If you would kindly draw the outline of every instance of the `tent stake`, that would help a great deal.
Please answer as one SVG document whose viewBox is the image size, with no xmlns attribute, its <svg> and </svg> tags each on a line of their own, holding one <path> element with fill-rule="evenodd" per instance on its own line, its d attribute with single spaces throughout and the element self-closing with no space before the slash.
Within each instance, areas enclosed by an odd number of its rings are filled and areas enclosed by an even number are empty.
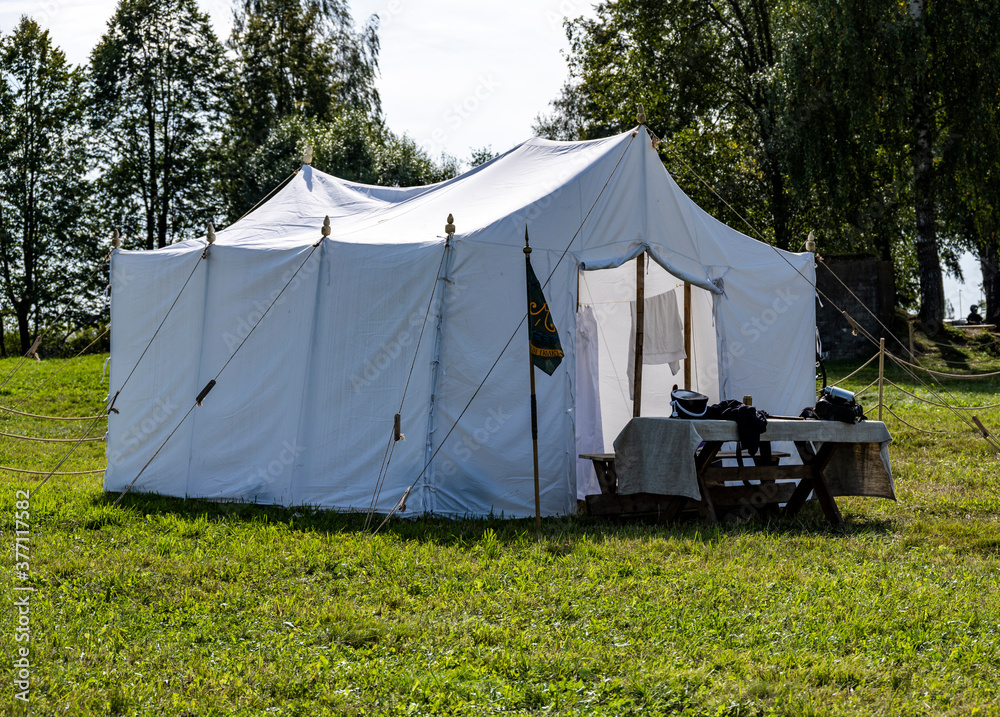
<svg viewBox="0 0 1000 717">
<path fill-rule="evenodd" d="M 639 417 L 641 413 L 641 400 L 644 332 L 644 282 L 645 266 L 644 257 L 644 251 L 636 257 L 636 326 L 635 343 L 633 401 L 633 417 Z"/>
</svg>

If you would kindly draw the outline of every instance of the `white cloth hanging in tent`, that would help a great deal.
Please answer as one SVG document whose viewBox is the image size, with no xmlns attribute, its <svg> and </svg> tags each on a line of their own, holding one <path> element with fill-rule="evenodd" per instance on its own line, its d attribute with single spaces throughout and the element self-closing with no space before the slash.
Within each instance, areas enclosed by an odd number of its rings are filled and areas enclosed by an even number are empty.
<svg viewBox="0 0 1000 717">
<path fill-rule="evenodd" d="M 604 449 L 602 420 L 599 388 L 600 382 L 598 333 L 599 329 L 596 315 L 592 306 L 582 305 L 577 312 L 576 357 L 576 455 L 603 453 Z M 577 458 L 577 498 L 581 500 L 587 496 L 600 493 L 600 488 L 591 460 Z"/>
<path fill-rule="evenodd" d="M 676 375 L 680 368 L 680 362 L 688 357 L 684 349 L 684 340 L 683 327 L 675 292 L 669 291 L 644 299 L 643 354 L 643 365 L 668 364 L 672 374 Z M 634 401 L 635 343 L 630 341 L 627 367 L 630 398 Z M 630 336 L 634 337 L 636 332 L 636 301 L 631 303 L 631 329 Z"/>
</svg>

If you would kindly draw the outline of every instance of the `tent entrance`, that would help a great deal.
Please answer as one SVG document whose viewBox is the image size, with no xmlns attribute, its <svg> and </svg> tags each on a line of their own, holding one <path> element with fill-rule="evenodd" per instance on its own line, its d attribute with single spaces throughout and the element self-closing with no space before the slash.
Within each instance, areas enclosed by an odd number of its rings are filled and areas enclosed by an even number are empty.
<svg viewBox="0 0 1000 717">
<path fill-rule="evenodd" d="M 637 274 L 637 259 L 611 269 L 580 271 L 578 284 L 576 413 L 578 453 L 612 452 L 614 440 L 634 414 Z M 685 386 L 684 318 L 685 284 L 647 257 L 643 269 L 643 357 L 640 406 L 642 416 L 670 416 L 670 393 L 674 385 Z M 690 388 L 708 395 L 713 403 L 719 400 L 718 353 L 714 317 L 714 296 L 706 290 L 689 285 L 691 325 L 690 358 Z M 578 492 L 591 483 L 593 469 L 588 460 L 578 463 Z"/>
</svg>

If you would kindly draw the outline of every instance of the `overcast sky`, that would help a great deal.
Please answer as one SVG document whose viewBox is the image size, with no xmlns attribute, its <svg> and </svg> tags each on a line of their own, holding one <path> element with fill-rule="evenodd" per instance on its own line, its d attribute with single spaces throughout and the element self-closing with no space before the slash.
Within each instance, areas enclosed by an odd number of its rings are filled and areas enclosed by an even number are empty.
<svg viewBox="0 0 1000 717">
<path fill-rule="evenodd" d="M 437 158 L 443 151 L 465 160 L 472 150 L 491 145 L 494 151 L 503 151 L 531 136 L 531 127 L 538 112 L 546 112 L 568 75 L 562 51 L 566 46 L 563 17 L 590 14 L 590 0 L 350 0 L 353 17 L 360 26 L 373 13 L 381 19 L 381 77 L 378 83 L 388 124 L 393 131 L 409 135 Z M 85 63 L 117 5 L 116 0 L 0 0 L 0 32 L 9 33 L 23 13 L 36 18 L 73 63 Z M 221 40 L 229 36 L 231 0 L 198 0 L 202 9 L 210 14 Z"/>
<path fill-rule="evenodd" d="M 381 76 L 378 83 L 388 124 L 394 132 L 408 134 L 436 158 L 443 152 L 466 160 L 472 150 L 488 146 L 498 153 L 530 137 L 535 115 L 549 110 L 548 103 L 556 97 L 568 74 L 563 53 L 567 46 L 562 18 L 592 14 L 590 0 L 351 0 L 352 15 L 360 26 L 373 13 L 381 17 Z M 0 34 L 9 32 L 23 13 L 31 16 L 51 32 L 52 38 L 66 53 L 70 62 L 84 64 L 118 4 L 115 0 L 0 0 Z M 945 293 L 956 314 L 964 317 L 970 304 L 981 297 L 979 265 L 970 254 L 962 260 L 968 286 L 945 278 Z M 198 0 L 202 9 L 210 14 L 221 39 L 228 37 L 232 5 L 230 0 Z"/>
</svg>

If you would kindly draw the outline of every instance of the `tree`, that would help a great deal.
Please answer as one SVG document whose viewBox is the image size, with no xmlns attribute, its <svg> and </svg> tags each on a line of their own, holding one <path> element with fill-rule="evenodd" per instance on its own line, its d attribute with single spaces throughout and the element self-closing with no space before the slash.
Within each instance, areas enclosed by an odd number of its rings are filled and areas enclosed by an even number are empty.
<svg viewBox="0 0 1000 717">
<path fill-rule="evenodd" d="M 810 0 L 808 12 L 799 12 L 783 69 L 793 90 L 789 117 L 808 116 L 806 131 L 799 133 L 797 153 L 801 161 L 790 165 L 792 178 L 801 192 L 821 190 L 831 230 L 874 244 L 882 258 L 901 262 L 912 256 L 919 285 L 920 317 L 924 328 L 934 334 L 941 326 L 945 311 L 941 265 L 958 272 L 957 254 L 964 247 L 986 247 L 977 236 L 989 235 L 988 218 L 997 195 L 987 179 L 1000 160 L 996 126 L 1000 62 L 1000 26 L 991 5 L 979 0 L 940 3 L 857 0 Z"/>
<path fill-rule="evenodd" d="M 262 177 L 247 177 L 242 165 L 252 157 L 284 118 L 295 116 L 325 122 L 333 121 L 345 111 L 358 112 L 374 121 L 381 119 L 380 99 L 374 84 L 378 69 L 378 20 L 374 15 L 360 32 L 356 32 L 345 0 L 239 0 L 234 13 L 234 29 L 228 45 L 236 54 L 237 67 L 229 93 L 227 189 L 230 219 L 240 216 L 261 197 L 257 192 Z"/>
<path fill-rule="evenodd" d="M 303 152 L 307 146 L 313 149 L 312 166 L 327 173 L 355 182 L 385 186 L 412 186 L 430 184 L 458 175 L 458 161 L 446 156 L 437 164 L 409 137 L 395 135 L 380 123 L 359 112 L 345 112 L 332 121 L 322 121 L 295 116 L 282 119 L 244 166 L 247 176 L 252 182 L 247 185 L 257 195 L 264 196 L 299 167 Z"/>
<path fill-rule="evenodd" d="M 932 85 L 933 65 L 937 59 L 936 34 L 932 23 L 930 28 L 924 10 L 924 0 L 910 0 L 909 11 L 912 22 L 912 73 L 910 77 L 913 184 L 916 226 L 916 252 L 920 275 L 921 306 L 920 319 L 926 330 L 934 334 L 942 326 L 945 312 L 944 293 L 937 238 L 934 153 L 938 124 L 935 89 Z"/>
<path fill-rule="evenodd" d="M 899 293 L 905 299 L 916 280 L 924 328 L 934 333 L 942 324 L 944 309 L 941 263 L 955 271 L 958 246 L 981 246 L 986 267 L 994 262 L 995 248 L 982 237 L 998 235 L 992 212 L 1000 203 L 985 183 L 1000 161 L 996 127 L 1000 62 L 1000 31 L 992 6 L 983 0 L 956 0 L 950 3 L 885 0 L 810 0 L 794 4 L 769 0 L 622 0 L 598 5 L 596 18 L 569 22 L 571 79 L 556 104 L 556 116 L 540 119 L 541 128 L 555 134 L 576 132 L 585 137 L 629 127 L 635 103 L 642 101 L 666 138 L 667 162 L 686 190 L 715 214 L 734 224 L 728 205 L 755 225 L 770 227 L 775 245 L 794 248 L 791 237 L 813 228 L 825 229 L 827 250 L 873 253 L 897 264 Z M 695 175 L 713 187 L 710 196 L 700 195 Z"/>
<path fill-rule="evenodd" d="M 491 144 L 483 147 L 474 149 L 471 150 L 469 158 L 467 162 L 471 168 L 474 168 L 490 161 L 500 155 L 493 151 Z"/>
<path fill-rule="evenodd" d="M 792 243 L 795 200 L 786 182 L 787 166 L 792 159 L 779 122 L 782 98 L 776 71 L 780 60 L 775 2 L 763 0 L 729 0 L 723 3 L 694 0 L 620 0 L 598 4 L 595 19 L 581 18 L 568 23 L 571 80 L 556 103 L 556 116 L 540 119 L 538 129 L 559 132 L 582 126 L 581 139 L 633 126 L 636 104 L 641 102 L 670 146 L 675 137 L 707 147 L 736 142 L 740 148 L 726 172 L 729 193 L 764 200 L 764 205 L 749 213 L 766 217 L 765 225 L 779 247 L 788 248 Z M 718 156 L 710 162 L 694 163 L 708 165 L 718 174 Z M 584 113 L 582 121 L 565 111 Z M 744 190 L 747 181 L 757 186 Z"/>
<path fill-rule="evenodd" d="M 52 44 L 48 32 L 40 29 L 36 22 L 23 16 L 13 34 L 0 40 L 0 110 L 4 120 L 0 125 L 0 263 L 4 297 L 9 303 L 16 318 L 22 354 L 28 350 L 41 319 L 57 300 L 77 302 L 81 307 L 93 300 L 96 286 L 83 283 L 96 264 L 94 242 L 87 237 L 85 206 L 90 184 L 84 178 L 91 168 L 85 149 L 82 72 L 67 65 L 64 53 Z"/>
<path fill-rule="evenodd" d="M 203 227 L 220 209 L 211 201 L 213 172 L 219 149 L 220 100 L 227 82 L 227 64 L 222 46 L 216 38 L 207 16 L 198 10 L 195 0 L 122 0 L 91 57 L 92 123 L 101 147 L 104 171 L 100 184 L 130 242 L 141 236 L 146 249 L 160 247 Z"/>
<path fill-rule="evenodd" d="M 928 22 L 936 37 L 937 59 L 933 66 L 933 85 L 939 89 L 937 118 L 939 127 L 936 145 L 935 196 L 940 208 L 939 221 L 944 239 L 979 255 L 986 301 L 985 320 L 990 323 L 1000 323 L 1000 277 L 998 273 L 998 238 L 1000 234 L 1000 51 L 1000 20 L 992 5 L 979 0 L 957 0 L 944 6 L 934 3 L 928 10 Z"/>
<path fill-rule="evenodd" d="M 913 252 L 914 219 L 909 151 L 910 138 L 907 83 L 902 82 L 901 61 L 907 52 L 907 28 L 900 22 L 905 16 L 893 3 L 862 0 L 812 0 L 784 18 L 785 38 L 780 71 L 786 99 L 781 114 L 782 132 L 793 149 L 797 161 L 788 163 L 788 181 L 801 201 L 799 212 L 819 235 L 823 253 L 869 254 L 894 263 L 897 301 L 909 306 L 918 300 Z"/>
</svg>

